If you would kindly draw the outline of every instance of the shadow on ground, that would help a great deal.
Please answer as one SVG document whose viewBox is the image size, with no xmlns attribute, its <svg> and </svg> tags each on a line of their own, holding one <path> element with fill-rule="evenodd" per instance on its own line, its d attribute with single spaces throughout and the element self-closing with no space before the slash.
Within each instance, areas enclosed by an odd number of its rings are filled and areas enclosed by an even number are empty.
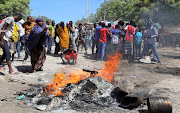
<svg viewBox="0 0 180 113">
<path fill-rule="evenodd" d="M 25 66 L 16 66 L 16 67 L 19 72 L 26 73 L 31 73 L 32 71 L 32 67 L 31 66 L 27 66 L 23 65 Z"/>
<path fill-rule="evenodd" d="M 95 60 L 95 55 L 91 54 L 85 54 L 82 56 L 86 59 Z"/>
<path fill-rule="evenodd" d="M 5 74 L 1 72 L 0 71 L 0 76 L 4 76 Z"/>
<path fill-rule="evenodd" d="M 85 54 L 82 56 L 86 59 L 89 59 L 95 61 L 97 61 L 97 55 L 95 54 Z M 107 61 L 107 56 L 104 56 L 104 60 L 102 61 Z"/>
<path fill-rule="evenodd" d="M 166 57 L 176 59 L 180 59 L 180 56 L 175 56 L 167 55 L 163 55 L 161 56 Z"/>
<path fill-rule="evenodd" d="M 180 76 L 180 68 L 176 67 L 172 67 L 160 66 L 154 66 L 156 67 L 151 66 L 147 67 L 142 66 L 140 67 L 144 70 L 146 70 L 152 73 L 157 73 L 166 74 L 170 74 L 176 76 Z"/>
<path fill-rule="evenodd" d="M 139 110 L 139 113 L 149 113 L 148 110 Z"/>
</svg>

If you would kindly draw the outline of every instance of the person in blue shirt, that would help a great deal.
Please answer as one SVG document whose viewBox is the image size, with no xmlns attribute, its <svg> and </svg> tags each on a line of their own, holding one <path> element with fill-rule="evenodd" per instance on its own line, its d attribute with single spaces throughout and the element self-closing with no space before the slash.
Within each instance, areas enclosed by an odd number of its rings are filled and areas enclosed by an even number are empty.
<svg viewBox="0 0 180 113">
<path fill-rule="evenodd" d="M 98 52 L 98 44 L 100 36 L 99 31 L 102 27 L 101 26 L 102 23 L 100 21 L 98 25 L 100 26 L 96 27 L 95 36 L 95 46 L 97 47 L 96 50 L 96 55 Z"/>
<path fill-rule="evenodd" d="M 136 47 L 135 45 L 136 56 L 138 56 L 139 57 L 141 52 L 141 48 L 142 38 L 142 30 L 141 32 L 138 26 L 137 29 L 136 27 L 137 32 L 135 36 L 136 40 Z"/>
<path fill-rule="evenodd" d="M 119 25 L 115 25 L 115 29 L 112 30 L 112 34 L 111 43 L 111 52 L 118 52 L 120 39 L 121 37 L 121 30 L 119 30 Z"/>
</svg>

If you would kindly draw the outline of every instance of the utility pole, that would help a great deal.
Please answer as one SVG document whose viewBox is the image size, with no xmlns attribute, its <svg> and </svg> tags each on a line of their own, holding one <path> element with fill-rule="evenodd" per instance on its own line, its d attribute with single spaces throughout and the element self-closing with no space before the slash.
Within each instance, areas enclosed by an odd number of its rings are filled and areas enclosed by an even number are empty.
<svg viewBox="0 0 180 113">
<path fill-rule="evenodd" d="M 89 0 L 87 0 L 87 19 L 86 20 L 88 24 L 89 22 Z"/>
<path fill-rule="evenodd" d="M 104 0 L 104 23 L 106 20 L 106 0 Z"/>
</svg>

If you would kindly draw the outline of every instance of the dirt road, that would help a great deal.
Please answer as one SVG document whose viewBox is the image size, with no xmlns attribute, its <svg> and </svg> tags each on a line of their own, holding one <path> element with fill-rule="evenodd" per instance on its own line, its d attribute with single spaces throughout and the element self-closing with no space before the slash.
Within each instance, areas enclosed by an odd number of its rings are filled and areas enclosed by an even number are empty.
<svg viewBox="0 0 180 113">
<path fill-rule="evenodd" d="M 61 64 L 62 60 L 58 57 L 51 56 L 47 56 L 47 58 L 43 68 L 44 71 L 34 73 L 30 73 L 31 69 L 30 60 L 29 58 L 28 61 L 25 65 L 22 60 L 15 60 L 13 64 L 14 69 L 20 72 L 18 75 L 7 75 L 5 71 L 0 71 L 0 83 L 1 81 L 0 88 L 0 113 L 39 113 L 42 111 L 39 111 L 34 108 L 28 106 L 24 104 L 23 100 L 17 100 L 17 95 L 13 95 L 18 91 L 27 90 L 33 85 L 42 84 L 44 85 L 51 82 L 55 73 L 64 72 L 68 72 L 74 69 L 82 70 L 84 68 L 97 69 L 101 69 L 103 65 L 104 61 L 100 61 L 92 60 L 90 53 L 91 53 L 89 49 L 87 56 L 83 52 L 78 55 L 77 65 L 65 65 Z M 173 104 L 173 113 L 180 113 L 180 99 L 180 51 L 176 51 L 172 48 L 160 48 L 158 51 L 162 60 L 162 64 L 148 64 L 134 63 L 128 64 L 126 60 L 122 60 L 118 68 L 119 69 L 116 74 L 134 83 L 137 88 L 144 88 L 156 92 L 156 96 L 165 96 L 170 98 Z M 6 69 L 7 71 L 7 67 L 5 64 Z M 146 109 L 148 108 L 143 108 Z"/>
</svg>

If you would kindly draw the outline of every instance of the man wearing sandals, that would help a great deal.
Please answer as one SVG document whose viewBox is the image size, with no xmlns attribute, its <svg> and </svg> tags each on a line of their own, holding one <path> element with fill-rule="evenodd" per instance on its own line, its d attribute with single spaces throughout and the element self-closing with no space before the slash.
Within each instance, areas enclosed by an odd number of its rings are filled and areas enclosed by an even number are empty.
<svg viewBox="0 0 180 113">
<path fill-rule="evenodd" d="M 17 22 L 22 19 L 22 15 L 21 14 L 17 14 L 13 17 L 8 17 L 4 19 L 0 25 L 0 46 L 3 50 L 3 54 L 1 58 L 0 59 L 0 66 L 5 59 L 6 59 L 8 65 L 9 71 L 10 74 L 14 74 L 17 72 L 13 71 L 11 64 L 11 55 L 8 45 L 9 38 L 12 36 L 14 29 L 14 21 Z"/>
</svg>

